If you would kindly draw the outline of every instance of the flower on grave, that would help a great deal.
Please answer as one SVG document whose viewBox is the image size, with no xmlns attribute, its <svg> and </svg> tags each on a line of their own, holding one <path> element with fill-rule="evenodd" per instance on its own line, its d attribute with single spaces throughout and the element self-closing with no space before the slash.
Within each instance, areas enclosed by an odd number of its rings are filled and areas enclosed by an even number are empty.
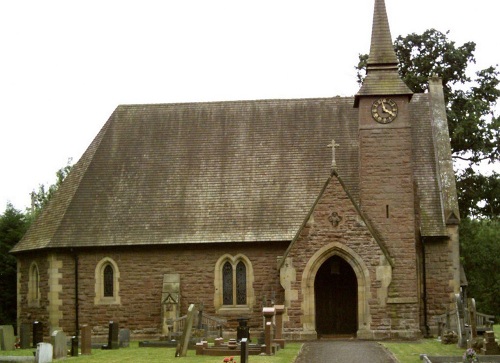
<svg viewBox="0 0 500 363">
<path fill-rule="evenodd" d="M 232 362 L 233 363 L 237 363 L 234 359 L 234 357 L 232 356 L 228 357 L 225 357 L 223 360 L 224 363 Z"/>
<path fill-rule="evenodd" d="M 475 350 L 471 348 L 468 348 L 464 353 L 463 358 L 463 362 L 466 363 L 479 362 Z"/>
</svg>

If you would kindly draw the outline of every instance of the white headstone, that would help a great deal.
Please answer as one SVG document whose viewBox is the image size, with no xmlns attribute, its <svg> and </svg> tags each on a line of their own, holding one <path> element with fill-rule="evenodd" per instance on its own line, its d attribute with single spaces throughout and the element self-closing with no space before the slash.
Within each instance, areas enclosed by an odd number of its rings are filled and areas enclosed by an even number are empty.
<svg viewBox="0 0 500 363">
<path fill-rule="evenodd" d="M 53 356 L 53 349 L 52 344 L 48 343 L 38 343 L 36 352 L 35 357 L 35 363 L 48 363 L 52 362 Z"/>
<path fill-rule="evenodd" d="M 63 331 L 57 330 L 56 330 L 52 333 L 51 338 L 51 342 L 53 345 L 53 358 L 56 359 L 63 358 L 67 356 L 67 339 L 66 335 Z"/>
</svg>

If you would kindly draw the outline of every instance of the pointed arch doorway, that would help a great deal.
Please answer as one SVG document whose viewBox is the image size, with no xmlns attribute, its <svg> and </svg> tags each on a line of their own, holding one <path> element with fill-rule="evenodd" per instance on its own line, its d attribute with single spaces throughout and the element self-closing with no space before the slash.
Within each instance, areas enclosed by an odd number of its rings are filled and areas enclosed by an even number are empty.
<svg viewBox="0 0 500 363">
<path fill-rule="evenodd" d="M 351 266 L 341 256 L 334 255 L 327 259 L 321 266 L 317 272 L 315 279 L 314 288 L 315 298 L 316 330 L 318 337 L 348 335 L 355 336 L 358 328 L 358 286 L 356 274 Z"/>
</svg>

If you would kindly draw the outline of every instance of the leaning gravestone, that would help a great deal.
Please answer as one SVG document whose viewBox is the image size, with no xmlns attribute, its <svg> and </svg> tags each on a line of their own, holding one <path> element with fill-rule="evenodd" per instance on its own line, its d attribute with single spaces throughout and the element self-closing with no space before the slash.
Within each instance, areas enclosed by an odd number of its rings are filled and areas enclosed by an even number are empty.
<svg viewBox="0 0 500 363">
<path fill-rule="evenodd" d="M 35 355 L 35 363 L 48 363 L 52 362 L 53 356 L 53 348 L 51 344 L 49 343 L 38 343 L 37 345 L 37 349 Z"/>
<path fill-rule="evenodd" d="M 129 347 L 130 341 L 130 330 L 128 329 L 120 329 L 119 334 L 119 345 L 121 348 L 124 347 Z"/>
<path fill-rule="evenodd" d="M 1 325 L 0 328 L 0 342 L 1 350 L 7 351 L 14 350 L 15 348 L 15 341 L 14 330 L 12 325 Z"/>
<path fill-rule="evenodd" d="M 175 357 L 184 357 L 187 355 L 187 351 L 189 342 L 191 336 L 193 321 L 196 314 L 196 310 L 194 304 L 190 304 L 185 324 L 180 343 L 178 345 L 176 350 Z"/>
<path fill-rule="evenodd" d="M 57 330 L 56 330 L 52 333 L 51 338 L 51 342 L 53 346 L 53 358 L 55 359 L 59 359 L 67 356 L 67 339 L 66 335 L 63 331 Z"/>
</svg>

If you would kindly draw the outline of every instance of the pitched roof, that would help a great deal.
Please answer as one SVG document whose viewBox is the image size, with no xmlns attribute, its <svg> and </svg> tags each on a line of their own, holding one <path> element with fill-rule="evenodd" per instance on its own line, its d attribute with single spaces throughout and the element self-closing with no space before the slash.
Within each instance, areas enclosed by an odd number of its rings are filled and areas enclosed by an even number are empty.
<svg viewBox="0 0 500 363">
<path fill-rule="evenodd" d="M 313 205 L 330 173 L 332 138 L 339 146 L 336 150 L 337 171 L 354 202 L 359 203 L 358 176 L 358 110 L 353 107 L 353 98 L 337 98 L 142 105 L 122 105 L 116 109 L 43 212 L 12 252 L 49 248 L 225 242 L 264 242 L 292 240 Z M 419 156 L 413 166 L 423 214 L 431 216 L 423 220 L 426 233 L 441 233 L 444 223 L 435 215 L 442 215 L 439 188 L 436 178 L 436 161 L 432 145 L 433 141 L 428 94 L 421 94 L 412 99 L 410 111 L 418 127 L 414 128 L 414 154 Z"/>
<path fill-rule="evenodd" d="M 119 106 L 62 186 L 60 191 L 27 235 L 14 251 L 47 247 L 78 247 L 104 245 L 139 245 L 144 244 L 263 241 L 290 240 L 321 189 L 324 178 L 328 176 L 332 150 L 327 147 L 333 137 L 340 146 L 337 150 L 337 162 L 353 192 L 357 196 L 357 110 L 352 108 L 352 98 L 332 98 L 328 99 L 248 101 L 232 102 Z"/>
</svg>

